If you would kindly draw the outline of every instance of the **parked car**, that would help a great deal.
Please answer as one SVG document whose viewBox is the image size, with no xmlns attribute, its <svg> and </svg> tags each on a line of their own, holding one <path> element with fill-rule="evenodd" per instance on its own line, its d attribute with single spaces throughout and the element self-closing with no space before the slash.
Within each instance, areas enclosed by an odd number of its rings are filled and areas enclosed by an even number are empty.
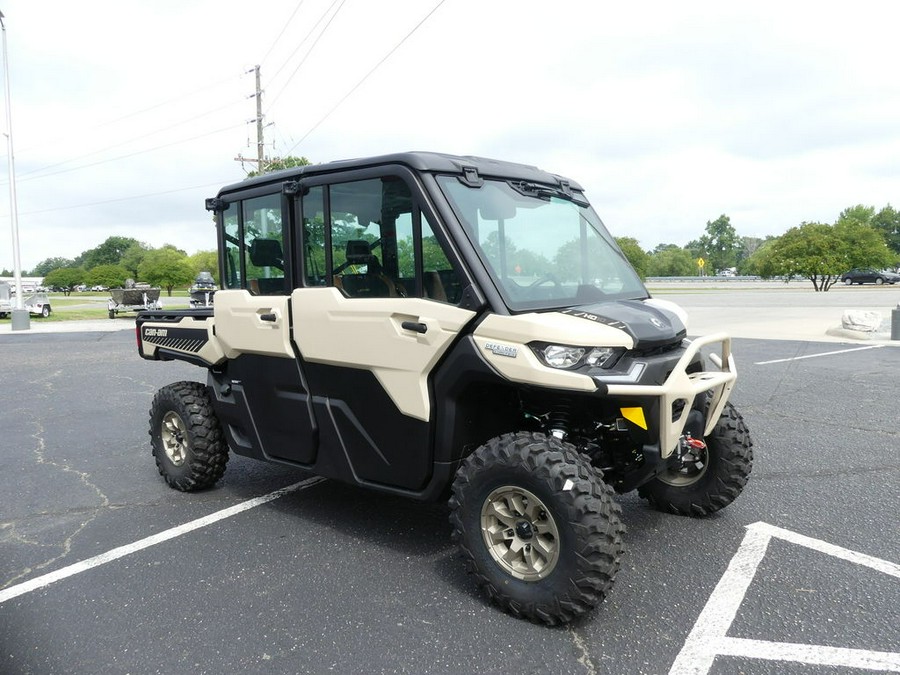
<svg viewBox="0 0 900 675">
<path fill-rule="evenodd" d="M 841 277 L 841 281 L 847 285 L 869 283 L 874 283 L 881 286 L 883 283 L 894 284 L 900 281 L 900 274 L 887 271 L 880 271 L 870 268 L 856 268 L 844 273 Z"/>
</svg>

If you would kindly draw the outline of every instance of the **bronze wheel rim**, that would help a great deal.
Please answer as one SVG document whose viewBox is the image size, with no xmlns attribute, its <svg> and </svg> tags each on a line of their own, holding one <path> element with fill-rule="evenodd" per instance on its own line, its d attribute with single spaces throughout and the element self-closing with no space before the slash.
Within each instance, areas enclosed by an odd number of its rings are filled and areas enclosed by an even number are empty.
<svg viewBox="0 0 900 675">
<path fill-rule="evenodd" d="M 502 569 L 515 578 L 527 581 L 535 581 L 548 577 L 559 560 L 559 533 L 555 522 L 548 508 L 536 495 L 525 489 L 513 486 L 503 486 L 492 491 L 484 501 L 481 511 L 481 523 L 483 538 L 487 549 L 492 558 Z"/>
<path fill-rule="evenodd" d="M 169 411 L 164 416 L 161 423 L 161 438 L 164 452 L 166 456 L 173 465 L 179 467 L 185 463 L 189 444 L 187 438 L 187 429 L 181 417 L 173 411 Z"/>
</svg>

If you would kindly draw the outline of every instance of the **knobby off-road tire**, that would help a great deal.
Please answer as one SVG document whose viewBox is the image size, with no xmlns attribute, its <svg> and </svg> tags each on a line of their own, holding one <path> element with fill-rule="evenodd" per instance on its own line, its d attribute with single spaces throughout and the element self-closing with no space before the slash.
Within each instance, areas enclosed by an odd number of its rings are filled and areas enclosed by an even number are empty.
<svg viewBox="0 0 900 675">
<path fill-rule="evenodd" d="M 450 505 L 454 540 L 461 548 L 469 571 L 491 600 L 511 615 L 550 625 L 571 621 L 596 607 L 610 590 L 620 565 L 623 552 L 621 509 L 613 499 L 613 490 L 602 481 L 602 474 L 571 445 L 541 434 L 520 432 L 494 438 L 476 450 L 461 464 L 453 484 Z"/>
<path fill-rule="evenodd" d="M 740 414 L 728 403 L 710 435 L 704 439 L 708 447 L 700 465 L 681 472 L 672 471 L 662 474 L 638 489 L 638 494 L 649 501 L 650 505 L 657 510 L 682 515 L 698 517 L 706 516 L 727 506 L 739 496 L 747 482 L 752 468 L 753 455 L 750 434 Z"/>
<path fill-rule="evenodd" d="M 150 431 L 152 451 L 159 471 L 170 487 L 183 491 L 196 491 L 213 486 L 224 474 L 228 457 L 228 447 L 205 386 L 197 382 L 183 381 L 164 386 L 155 394 L 150 412 Z"/>
</svg>

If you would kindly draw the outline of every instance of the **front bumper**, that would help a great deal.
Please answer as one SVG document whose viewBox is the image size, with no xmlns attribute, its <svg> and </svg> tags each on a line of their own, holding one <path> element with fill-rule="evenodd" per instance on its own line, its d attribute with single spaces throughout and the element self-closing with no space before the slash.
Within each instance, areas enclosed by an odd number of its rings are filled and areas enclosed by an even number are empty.
<svg viewBox="0 0 900 675">
<path fill-rule="evenodd" d="M 658 418 L 650 423 L 658 430 L 660 455 L 664 459 L 672 454 L 684 432 L 690 410 L 697 396 L 709 392 L 709 398 L 706 409 L 704 436 L 710 433 L 721 415 L 732 391 L 737 374 L 731 351 L 731 339 L 725 332 L 697 338 L 688 343 L 683 353 L 661 384 L 638 384 L 640 367 L 632 366 L 631 375 L 613 377 L 595 376 L 594 380 L 600 392 L 617 399 L 655 399 L 658 405 L 650 406 Z M 699 359 L 701 347 L 719 344 L 719 354 L 710 354 L 710 360 L 719 370 L 689 372 L 689 367 Z"/>
</svg>

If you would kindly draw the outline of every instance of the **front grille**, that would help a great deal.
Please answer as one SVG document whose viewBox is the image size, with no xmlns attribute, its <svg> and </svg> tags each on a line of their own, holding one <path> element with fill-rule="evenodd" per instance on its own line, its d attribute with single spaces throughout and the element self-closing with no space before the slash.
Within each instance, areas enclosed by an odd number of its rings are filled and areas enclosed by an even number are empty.
<svg viewBox="0 0 900 675">
<path fill-rule="evenodd" d="M 644 349 L 633 349 L 626 352 L 626 355 L 634 358 L 645 358 L 667 354 L 682 348 L 682 340 L 678 340 L 662 346 L 656 346 Z"/>
</svg>

